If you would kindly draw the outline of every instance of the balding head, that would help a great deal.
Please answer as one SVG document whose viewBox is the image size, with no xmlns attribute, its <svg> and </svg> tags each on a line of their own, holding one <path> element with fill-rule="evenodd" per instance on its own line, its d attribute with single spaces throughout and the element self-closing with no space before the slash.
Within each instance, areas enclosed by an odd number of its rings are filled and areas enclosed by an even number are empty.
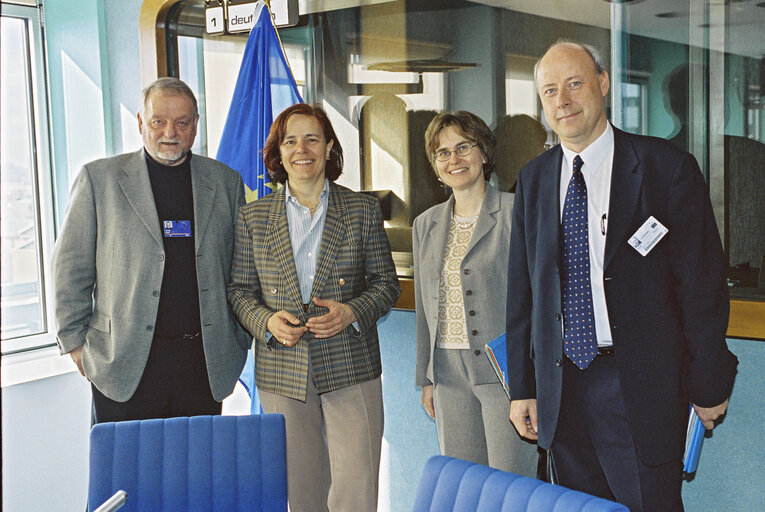
<svg viewBox="0 0 765 512">
<path fill-rule="evenodd" d="M 607 123 L 604 99 L 609 90 L 609 78 L 589 49 L 578 43 L 563 42 L 552 46 L 538 62 L 536 72 L 537 87 L 548 124 L 559 136 L 563 145 L 576 152 L 580 152 L 598 138 L 605 130 Z"/>
<path fill-rule="evenodd" d="M 547 49 L 543 55 L 535 64 L 533 70 L 533 76 L 536 83 L 537 77 L 537 71 L 540 62 L 548 52 L 557 46 L 567 46 L 571 48 L 579 48 L 588 54 L 594 65 L 596 74 L 598 74 L 607 69 L 605 61 L 600 51 L 596 48 L 594 46 L 566 39 L 560 39 L 554 43 Z"/>
</svg>

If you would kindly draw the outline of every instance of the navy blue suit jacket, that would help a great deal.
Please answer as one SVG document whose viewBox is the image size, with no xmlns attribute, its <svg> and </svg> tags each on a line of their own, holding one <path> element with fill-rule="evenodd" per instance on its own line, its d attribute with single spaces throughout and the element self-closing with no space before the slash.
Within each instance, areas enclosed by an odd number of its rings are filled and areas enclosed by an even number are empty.
<svg viewBox="0 0 765 512">
<path fill-rule="evenodd" d="M 645 464 L 657 465 L 682 456 L 689 401 L 704 407 L 716 406 L 730 396 L 738 361 L 724 343 L 729 313 L 729 300 L 725 276 L 726 263 L 705 182 L 694 157 L 662 139 L 633 135 L 614 129 L 614 156 L 604 266 L 604 286 L 617 366 L 625 405 L 638 452 Z M 508 375 L 512 399 L 537 398 L 540 447 L 549 448 L 553 442 L 560 406 L 562 379 L 562 321 L 560 267 L 560 217 L 559 194 L 562 151 L 558 145 L 527 164 L 520 172 L 517 186 L 509 257 L 507 326 L 508 344 Z M 626 242 L 651 215 L 670 230 L 646 256 L 642 256 Z"/>
</svg>

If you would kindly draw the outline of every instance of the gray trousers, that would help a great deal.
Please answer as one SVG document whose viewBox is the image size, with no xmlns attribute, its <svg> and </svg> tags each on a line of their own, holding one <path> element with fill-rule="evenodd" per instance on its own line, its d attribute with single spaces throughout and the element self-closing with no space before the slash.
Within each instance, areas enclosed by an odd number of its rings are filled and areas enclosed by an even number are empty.
<svg viewBox="0 0 765 512">
<path fill-rule="evenodd" d="M 285 417 L 287 453 L 288 499 L 291 512 L 347 511 L 362 512 L 375 512 L 377 508 L 379 469 L 383 428 L 383 410 L 381 378 L 318 395 L 309 372 L 306 403 L 279 395 L 257 390 L 265 413 L 282 413 Z"/>
<path fill-rule="evenodd" d="M 538 456 L 535 444 L 523 441 L 509 421 L 509 401 L 499 382 L 487 384 L 471 384 L 469 376 L 469 364 L 475 364 L 475 358 L 469 350 L 436 348 L 434 352 L 434 404 L 440 451 L 445 455 L 471 461 L 532 478 L 536 477 Z"/>
</svg>

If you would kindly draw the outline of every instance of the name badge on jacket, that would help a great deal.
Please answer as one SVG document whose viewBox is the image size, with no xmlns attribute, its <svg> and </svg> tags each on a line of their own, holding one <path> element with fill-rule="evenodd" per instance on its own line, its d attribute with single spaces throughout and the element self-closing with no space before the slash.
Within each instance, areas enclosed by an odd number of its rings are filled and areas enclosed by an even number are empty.
<svg viewBox="0 0 765 512">
<path fill-rule="evenodd" d="M 164 232 L 164 236 L 169 238 L 174 237 L 191 237 L 191 224 L 190 220 L 163 220 Z"/>
<path fill-rule="evenodd" d="M 651 215 L 627 242 L 643 256 L 646 256 L 669 230 Z"/>
</svg>

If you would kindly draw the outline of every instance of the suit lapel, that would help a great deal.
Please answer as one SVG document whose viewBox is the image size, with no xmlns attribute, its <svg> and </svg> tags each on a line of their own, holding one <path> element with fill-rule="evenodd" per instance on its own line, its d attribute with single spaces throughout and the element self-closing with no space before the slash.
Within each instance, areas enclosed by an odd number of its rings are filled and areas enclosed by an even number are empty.
<svg viewBox="0 0 765 512">
<path fill-rule="evenodd" d="M 275 260 L 280 269 L 280 273 L 284 276 L 287 283 L 287 292 L 296 305 L 302 305 L 299 283 L 291 245 L 288 221 L 285 206 L 285 188 L 281 187 L 272 194 L 273 198 L 270 205 L 266 235 L 266 241 Z M 297 308 L 301 315 L 303 314 L 302 308 Z"/>
<path fill-rule="evenodd" d="M 500 203 L 499 192 L 493 187 L 487 184 L 487 188 L 474 231 L 469 242 L 466 257 L 482 238 L 486 236 L 496 225 L 495 213 L 499 210 Z"/>
<path fill-rule="evenodd" d="M 319 292 L 324 288 L 330 268 L 334 265 L 335 259 L 341 238 L 346 232 L 351 240 L 351 225 L 347 218 L 347 204 L 341 191 L 334 183 L 330 183 L 329 190 L 328 205 L 319 253 L 319 258 L 311 294 L 312 298 L 318 296 Z"/>
<path fill-rule="evenodd" d="M 624 133 L 614 127 L 614 157 L 611 181 L 606 242 L 604 261 L 605 270 L 621 244 L 627 237 L 630 224 L 637 201 L 643 177 L 643 171 L 639 165 L 639 160 L 630 142 Z"/>
<path fill-rule="evenodd" d="M 215 187 L 213 182 L 210 178 L 210 170 L 198 166 L 199 160 L 192 157 L 190 164 L 194 207 L 195 231 L 195 246 L 198 251 L 209 222 L 214 202 L 215 192 Z"/>
<path fill-rule="evenodd" d="M 150 180 L 143 149 L 133 154 L 118 181 L 124 195 L 138 217 L 152 236 L 160 246 L 164 246 Z"/>
<path fill-rule="evenodd" d="M 540 191 L 536 197 L 543 198 L 551 198 L 551 200 L 540 201 L 538 225 L 544 228 L 537 231 L 537 235 L 540 239 L 540 247 L 556 247 L 556 259 L 560 268 L 560 220 L 561 216 L 560 207 L 560 189 L 561 171 L 563 152 L 559 145 L 546 153 L 546 157 L 538 167 L 537 172 L 542 173 L 539 183 Z"/>
<path fill-rule="evenodd" d="M 450 195 L 447 201 L 437 206 L 430 219 L 430 223 L 427 227 L 425 235 L 422 240 L 422 245 L 427 248 L 427 252 L 430 260 L 417 262 L 417 271 L 421 273 L 420 283 L 428 287 L 429 293 L 423 295 L 437 301 L 439 296 L 440 278 L 444 261 L 444 252 L 448 239 L 451 218 L 454 206 L 454 196 Z"/>
</svg>

